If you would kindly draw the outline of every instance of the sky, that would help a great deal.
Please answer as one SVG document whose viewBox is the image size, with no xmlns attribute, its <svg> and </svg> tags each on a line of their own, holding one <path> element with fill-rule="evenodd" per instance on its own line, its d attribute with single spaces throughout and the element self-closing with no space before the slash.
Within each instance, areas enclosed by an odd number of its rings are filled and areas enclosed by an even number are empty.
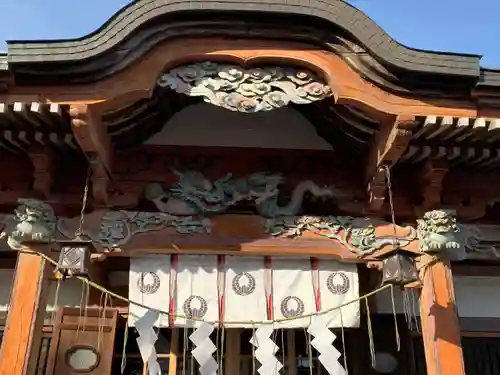
<svg viewBox="0 0 500 375">
<path fill-rule="evenodd" d="M 401 43 L 414 48 L 452 52 L 469 53 L 482 55 L 481 66 L 491 68 L 500 68 L 500 24 L 497 17 L 500 12 L 500 0 L 351 0 L 350 3 L 362 10 L 384 29 L 392 37 Z M 0 51 L 6 51 L 4 40 L 50 39 L 73 38 L 82 36 L 97 28 L 129 1 L 125 0 L 87 0 L 83 1 L 67 0 L 0 0 Z"/>
</svg>

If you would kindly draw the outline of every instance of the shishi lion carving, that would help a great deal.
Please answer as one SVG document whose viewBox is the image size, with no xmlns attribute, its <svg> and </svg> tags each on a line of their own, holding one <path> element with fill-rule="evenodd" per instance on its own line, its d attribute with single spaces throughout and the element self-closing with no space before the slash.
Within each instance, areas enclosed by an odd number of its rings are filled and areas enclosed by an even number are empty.
<svg viewBox="0 0 500 375">
<path fill-rule="evenodd" d="M 461 252 L 464 256 L 466 252 L 466 244 L 468 233 L 463 233 L 457 224 L 453 211 L 445 210 L 434 210 L 425 213 L 422 219 L 417 220 L 417 231 L 420 244 L 420 248 L 423 252 L 430 253 L 442 253 L 446 252 L 451 258 L 461 258 Z"/>
<path fill-rule="evenodd" d="M 23 248 L 22 242 L 33 241 L 47 243 L 51 241 L 54 237 L 57 219 L 51 207 L 47 204 L 35 199 L 28 199 L 20 198 L 18 201 L 19 205 L 14 215 L 9 215 L 4 221 L 4 229 L 0 236 L 1 239 L 7 236 L 7 243 L 13 249 L 19 249 Z"/>
</svg>

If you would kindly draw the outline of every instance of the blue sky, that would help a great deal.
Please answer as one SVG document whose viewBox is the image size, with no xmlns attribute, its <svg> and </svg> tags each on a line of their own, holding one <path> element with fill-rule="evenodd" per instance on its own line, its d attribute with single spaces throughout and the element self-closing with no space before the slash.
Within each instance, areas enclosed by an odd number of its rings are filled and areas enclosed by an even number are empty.
<svg viewBox="0 0 500 375">
<path fill-rule="evenodd" d="M 500 11 L 500 0 L 351 0 L 352 4 L 363 10 L 393 37 L 400 42 L 414 48 L 470 53 L 483 55 L 482 66 L 500 68 L 500 25 L 498 18 Z M 0 50 L 7 50 L 3 41 L 19 39 L 50 39 L 78 37 L 90 32 L 99 26 L 116 11 L 130 1 L 124 0 L 87 0 L 83 1 L 67 0 L 0 0 Z"/>
</svg>

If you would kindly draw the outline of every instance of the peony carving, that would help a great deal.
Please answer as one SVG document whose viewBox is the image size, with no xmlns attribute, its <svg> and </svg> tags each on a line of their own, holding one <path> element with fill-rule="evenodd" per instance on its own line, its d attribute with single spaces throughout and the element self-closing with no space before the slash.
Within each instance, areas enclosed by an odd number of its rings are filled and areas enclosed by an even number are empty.
<svg viewBox="0 0 500 375">
<path fill-rule="evenodd" d="M 267 67 L 247 69 L 236 65 L 221 64 L 208 61 L 175 67 L 163 75 L 157 80 L 157 85 L 193 97 L 200 96 L 207 102 L 234 111 L 249 113 L 267 111 L 286 106 L 290 103 L 299 104 L 308 104 L 329 97 L 332 93 L 330 87 L 321 81 L 311 72 L 292 68 L 272 67 Z"/>
</svg>

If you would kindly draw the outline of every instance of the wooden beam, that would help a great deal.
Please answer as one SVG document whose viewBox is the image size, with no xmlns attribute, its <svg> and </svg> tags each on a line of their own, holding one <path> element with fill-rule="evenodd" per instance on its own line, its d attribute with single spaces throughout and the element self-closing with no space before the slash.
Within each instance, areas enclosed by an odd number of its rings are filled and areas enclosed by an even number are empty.
<svg viewBox="0 0 500 375">
<path fill-rule="evenodd" d="M 112 166 L 113 148 L 110 137 L 105 126 L 102 122 L 100 109 L 95 106 L 89 105 L 71 105 L 70 112 L 72 128 L 76 141 L 88 159 L 92 170 L 92 179 L 93 195 L 95 202 L 99 205 L 107 205 L 108 199 L 108 189 L 110 178 L 112 174 Z"/>
<path fill-rule="evenodd" d="M 386 179 L 385 172 L 379 168 L 384 164 L 390 169 L 395 165 L 406 149 L 411 139 L 412 133 L 411 129 L 416 125 L 414 117 L 401 117 L 391 116 L 385 120 L 382 124 L 369 153 L 365 175 L 368 182 L 369 202 L 370 211 L 377 211 L 381 209 L 385 200 L 386 188 Z"/>
<path fill-rule="evenodd" d="M 424 341 L 427 375 L 443 375 L 448 373 L 455 375 L 465 375 L 463 354 L 461 344 L 461 335 L 459 319 L 457 313 L 451 269 L 449 262 L 439 260 L 432 263 L 430 256 L 424 255 L 421 260 L 422 265 L 428 264 L 423 269 L 423 283 L 421 295 L 420 312 L 422 327 L 422 336 Z"/>
<path fill-rule="evenodd" d="M 49 282 L 50 266 L 46 264 L 45 260 L 36 254 L 26 253 L 20 253 L 18 259 L 11 296 L 6 328 L 4 334 L 0 351 L 0 375 L 35 375 L 37 370 L 36 366 L 41 343 L 41 337 L 49 289 Z"/>
<path fill-rule="evenodd" d="M 374 228 L 374 236 L 384 239 L 373 254 L 363 258 L 347 247 L 357 248 L 356 242 L 352 242 L 353 232 L 346 233 L 347 227 L 334 229 L 336 238 L 325 237 L 332 232 L 317 233 L 310 229 L 289 237 L 282 235 L 271 235 L 265 230 L 266 218 L 254 215 L 246 215 L 224 214 L 211 217 L 211 233 L 204 232 L 180 234 L 174 224 L 162 226 L 163 215 L 158 213 L 157 220 L 143 226 L 134 234 L 133 229 L 137 224 L 133 221 L 137 213 L 115 211 L 117 218 L 110 221 L 110 211 L 102 210 L 86 215 L 85 220 L 86 235 L 95 240 L 96 247 L 106 247 L 107 243 L 97 243 L 104 228 L 110 228 L 117 224 L 124 225 L 132 231 L 123 232 L 123 237 L 113 237 L 114 247 L 101 254 L 110 257 L 131 257 L 157 253 L 182 254 L 219 254 L 271 256 L 325 256 L 346 261 L 359 262 L 375 259 L 393 248 L 389 238 L 394 235 L 393 227 L 389 222 L 373 221 L 363 218 L 355 219 L 351 224 L 353 229 L 360 230 Z M 418 242 L 411 228 L 396 226 L 396 236 L 406 240 L 404 250 L 418 252 Z M 68 236 L 75 232 L 79 224 L 79 216 L 71 219 L 61 218 L 59 228 Z M 290 223 L 286 230 L 290 230 L 294 225 Z M 150 213 L 145 216 L 150 215 L 154 218 L 155 213 Z"/>
</svg>

